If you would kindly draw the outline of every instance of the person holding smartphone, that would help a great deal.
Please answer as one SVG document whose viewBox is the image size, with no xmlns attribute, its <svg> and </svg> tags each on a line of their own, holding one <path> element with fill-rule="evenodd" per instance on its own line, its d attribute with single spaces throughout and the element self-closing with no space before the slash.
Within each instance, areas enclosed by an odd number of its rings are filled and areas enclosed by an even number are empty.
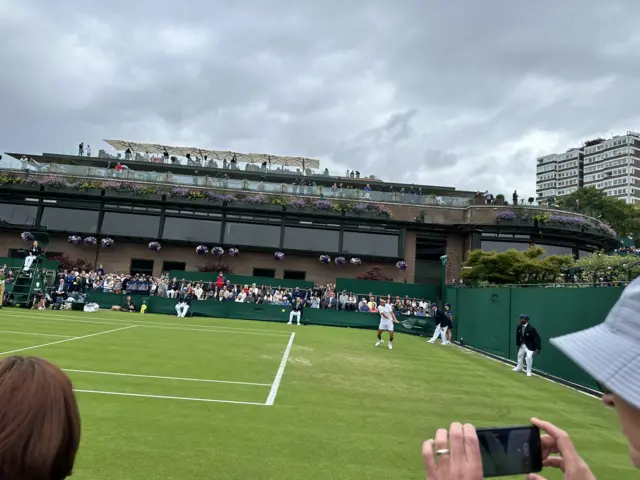
<svg viewBox="0 0 640 480">
<path fill-rule="evenodd" d="M 598 384 L 603 393 L 602 402 L 605 406 L 616 410 L 623 434 L 628 439 L 629 455 L 634 466 L 640 470 L 640 277 L 627 286 L 603 323 L 597 326 L 550 340 L 550 342 L 592 377 Z M 436 432 L 435 440 L 429 440 L 423 444 L 423 456 L 428 479 L 449 480 L 481 480 L 483 476 L 482 458 L 477 432 L 473 426 L 454 423 L 449 430 L 441 429 Z M 541 437 L 543 467 L 562 469 L 565 480 L 595 480 L 594 476 L 575 448 L 566 432 L 549 422 L 533 418 L 531 423 L 547 434 Z M 527 480 L 545 480 L 542 475 L 531 473 L 527 475 Z"/>
</svg>

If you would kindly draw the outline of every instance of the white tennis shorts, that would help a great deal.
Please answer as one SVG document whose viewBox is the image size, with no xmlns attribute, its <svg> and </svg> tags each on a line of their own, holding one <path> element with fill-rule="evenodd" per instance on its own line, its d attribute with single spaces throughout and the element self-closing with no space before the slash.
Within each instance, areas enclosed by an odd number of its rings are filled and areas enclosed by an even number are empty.
<svg viewBox="0 0 640 480">
<path fill-rule="evenodd" d="M 394 324 L 392 320 L 386 319 L 381 319 L 379 326 L 379 330 L 394 332 Z"/>
</svg>

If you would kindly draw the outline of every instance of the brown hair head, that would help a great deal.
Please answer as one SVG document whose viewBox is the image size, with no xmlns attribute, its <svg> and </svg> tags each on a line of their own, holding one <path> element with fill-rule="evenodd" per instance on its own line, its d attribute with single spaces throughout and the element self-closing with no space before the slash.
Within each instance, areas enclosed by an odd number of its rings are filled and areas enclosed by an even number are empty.
<svg viewBox="0 0 640 480">
<path fill-rule="evenodd" d="M 18 357 L 14 356 L 0 360 L 0 478 L 4 480 L 61 480 L 71 475 L 80 439 L 80 420 L 78 408 L 70 379 L 57 367 L 45 360 L 34 357 Z"/>
</svg>

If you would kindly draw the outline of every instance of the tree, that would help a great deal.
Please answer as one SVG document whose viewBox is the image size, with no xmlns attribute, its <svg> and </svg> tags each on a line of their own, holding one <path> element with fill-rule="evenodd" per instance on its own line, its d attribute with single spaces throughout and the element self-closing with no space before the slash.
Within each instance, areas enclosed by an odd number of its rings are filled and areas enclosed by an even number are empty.
<svg viewBox="0 0 640 480">
<path fill-rule="evenodd" d="M 73 260 L 67 255 L 62 254 L 57 256 L 52 257 L 51 260 L 59 262 L 59 270 L 76 270 L 83 271 L 81 270 L 89 271 L 94 269 L 93 264 L 86 259 L 80 258 Z"/>
<path fill-rule="evenodd" d="M 544 249 L 538 246 L 533 246 L 524 252 L 512 249 L 502 253 L 492 252 L 486 252 L 479 249 L 471 252 L 463 266 L 461 277 L 467 284 L 477 284 L 483 282 L 494 284 L 532 284 L 556 282 L 561 277 L 563 270 L 574 266 L 574 258 L 570 255 L 553 255 L 540 259 L 545 253 Z"/>
<path fill-rule="evenodd" d="M 393 278 L 386 276 L 383 271 L 384 267 L 380 266 L 374 266 L 368 271 L 363 274 L 356 276 L 356 279 L 365 280 L 388 281 L 393 281 Z"/>
<path fill-rule="evenodd" d="M 619 236 L 629 236 L 633 238 L 640 238 L 640 210 L 636 205 L 628 204 L 624 201 L 613 197 L 607 196 L 604 192 L 593 187 L 583 187 L 568 195 L 558 199 L 558 205 L 563 209 L 574 211 L 602 220 L 611 226 Z"/>
<path fill-rule="evenodd" d="M 636 255 L 608 255 L 601 253 L 594 253 L 594 254 L 584 257 L 576 262 L 577 275 L 581 280 L 592 283 L 607 282 L 624 282 L 632 280 L 640 275 L 640 257 Z"/>
</svg>

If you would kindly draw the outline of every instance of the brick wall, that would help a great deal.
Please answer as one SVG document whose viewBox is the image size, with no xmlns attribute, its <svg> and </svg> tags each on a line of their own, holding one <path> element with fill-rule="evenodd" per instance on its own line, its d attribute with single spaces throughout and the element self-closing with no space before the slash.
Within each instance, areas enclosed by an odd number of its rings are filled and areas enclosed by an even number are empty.
<svg viewBox="0 0 640 480">
<path fill-rule="evenodd" d="M 461 269 L 465 254 L 465 236 L 457 234 L 449 234 L 447 238 L 446 247 L 447 262 L 446 271 L 446 281 L 448 285 L 454 280 L 459 279 Z"/>
<path fill-rule="evenodd" d="M 72 259 L 83 258 L 97 265 L 102 264 L 106 271 L 129 273 L 131 258 L 154 260 L 154 275 L 159 276 L 162 270 L 163 262 L 167 261 L 186 262 L 186 270 L 196 270 L 198 265 L 206 263 L 214 257 L 208 256 L 203 258 L 196 255 L 194 247 L 164 246 L 158 253 L 148 250 L 147 244 L 117 243 L 110 249 L 69 245 L 66 236 L 52 236 L 46 251 L 63 253 Z M 286 254 L 283 261 L 276 261 L 271 253 L 245 252 L 241 250 L 240 255 L 234 258 L 224 255 L 221 260 L 230 266 L 234 274 L 252 276 L 254 268 L 275 269 L 277 278 L 283 278 L 285 270 L 306 271 L 306 280 L 321 283 L 335 283 L 336 277 L 353 278 L 368 271 L 375 265 L 384 266 L 386 274 L 399 282 L 404 281 L 404 274 L 401 279 L 394 263 L 366 262 L 359 266 L 347 264 L 339 268 L 332 263 L 327 265 L 320 263 L 317 256 L 307 256 Z M 8 256 L 9 249 L 21 249 L 29 246 L 20 239 L 18 232 L 12 233 L 0 233 L 0 256 Z M 410 262 L 412 272 L 416 262 Z M 413 248 L 415 253 L 415 235 Z"/>
</svg>

